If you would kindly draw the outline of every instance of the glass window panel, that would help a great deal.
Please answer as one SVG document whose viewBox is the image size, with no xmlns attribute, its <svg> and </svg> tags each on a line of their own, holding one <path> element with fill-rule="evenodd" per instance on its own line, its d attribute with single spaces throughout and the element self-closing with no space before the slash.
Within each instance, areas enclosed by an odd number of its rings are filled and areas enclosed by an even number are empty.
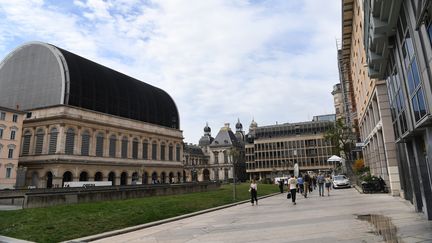
<svg viewBox="0 0 432 243">
<path fill-rule="evenodd" d="M 417 99 L 417 95 L 415 95 L 412 99 L 413 112 L 415 117 L 415 121 L 417 122 L 420 118 L 419 109 Z"/>
<path fill-rule="evenodd" d="M 413 93 L 415 87 L 414 80 L 411 70 L 412 69 L 408 69 L 407 74 L 408 72 L 408 77 L 407 81 L 408 83 L 409 93 L 412 94 L 412 91 Z"/>
<path fill-rule="evenodd" d="M 424 117 L 425 116 L 427 112 L 426 113 L 426 109 L 423 93 L 421 88 L 417 91 L 417 95 L 418 103 L 419 107 L 420 117 Z"/>
<path fill-rule="evenodd" d="M 415 89 L 420 83 L 420 80 L 418 68 L 417 67 L 416 58 L 414 58 L 411 65 L 411 68 L 413 76 L 414 85 Z"/>
<path fill-rule="evenodd" d="M 402 111 L 401 115 L 400 116 L 401 131 L 403 135 L 408 129 L 406 118 L 406 114 L 405 111 Z"/>
</svg>

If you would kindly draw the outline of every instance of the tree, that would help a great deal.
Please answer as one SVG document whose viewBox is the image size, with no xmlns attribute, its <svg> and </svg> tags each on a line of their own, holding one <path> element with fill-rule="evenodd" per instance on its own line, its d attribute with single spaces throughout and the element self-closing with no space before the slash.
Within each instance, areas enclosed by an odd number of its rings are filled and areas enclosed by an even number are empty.
<svg viewBox="0 0 432 243">
<path fill-rule="evenodd" d="M 353 157 L 352 151 L 355 147 L 355 142 L 357 141 L 357 137 L 352 128 L 344 124 L 343 119 L 338 119 L 335 123 L 334 127 L 325 133 L 324 138 L 328 141 L 330 141 L 333 146 L 333 153 L 341 157 L 345 157 L 348 161 L 352 161 Z"/>
</svg>

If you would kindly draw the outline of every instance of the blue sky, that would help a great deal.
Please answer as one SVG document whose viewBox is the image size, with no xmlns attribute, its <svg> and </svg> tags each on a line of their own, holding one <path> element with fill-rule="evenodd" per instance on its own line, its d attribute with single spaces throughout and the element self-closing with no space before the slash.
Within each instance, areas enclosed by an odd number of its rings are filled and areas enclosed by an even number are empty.
<svg viewBox="0 0 432 243">
<path fill-rule="evenodd" d="M 203 132 L 203 128 L 208 121 L 214 137 L 224 123 L 230 123 L 233 130 L 238 117 L 247 131 L 252 118 L 260 125 L 311 120 L 314 115 L 334 113 L 333 99 L 330 93 L 334 84 L 338 82 L 336 50 L 336 39 L 341 37 L 341 3 L 337 0 L 324 1 L 310 0 L 299 1 L 289 0 L 165 0 L 158 1 L 146 0 L 76 0 L 72 1 L 16 0 L 0 0 L 0 60 L 21 44 L 30 41 L 40 41 L 47 42 L 161 88 L 168 92 L 176 102 L 180 115 L 181 128 L 184 132 L 185 142 L 197 143 Z"/>
</svg>

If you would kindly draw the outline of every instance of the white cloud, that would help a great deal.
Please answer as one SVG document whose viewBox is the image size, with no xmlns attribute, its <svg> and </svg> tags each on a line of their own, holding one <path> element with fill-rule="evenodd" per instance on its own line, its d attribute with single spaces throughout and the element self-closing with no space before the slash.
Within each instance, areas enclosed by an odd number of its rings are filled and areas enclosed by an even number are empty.
<svg viewBox="0 0 432 243">
<path fill-rule="evenodd" d="M 253 117 L 261 125 L 308 120 L 314 115 L 334 112 L 331 94 L 332 85 L 338 81 L 335 38 L 340 36 L 340 3 L 336 1 L 287 1 L 283 0 L 257 1 L 237 1 L 205 0 L 186 1 L 172 0 L 150 1 L 127 0 L 115 1 L 89 0 L 75 0 L 69 7 L 61 6 L 56 1 L 46 2 L 40 1 L 28 2 L 0 0 L 0 15 L 4 20 L 0 22 L 0 32 L 5 33 L 0 39 L 0 52 L 3 56 L 17 45 L 19 41 L 37 39 L 49 42 L 120 71 L 166 90 L 176 101 L 181 117 L 181 127 L 184 131 L 185 141 L 197 143 L 206 121 L 210 123 L 214 136 L 225 121 L 234 125 L 238 116 L 246 129 Z"/>
</svg>

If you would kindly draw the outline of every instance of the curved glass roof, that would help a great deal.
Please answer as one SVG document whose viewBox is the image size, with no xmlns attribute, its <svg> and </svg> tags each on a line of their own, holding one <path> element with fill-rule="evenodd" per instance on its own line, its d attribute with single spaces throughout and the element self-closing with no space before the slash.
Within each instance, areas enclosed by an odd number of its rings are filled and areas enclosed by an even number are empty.
<svg viewBox="0 0 432 243">
<path fill-rule="evenodd" d="M 49 44 L 32 42 L 18 48 L 6 57 L 0 65 L 0 103 L 10 108 L 31 109 L 61 104 L 65 104 L 150 123 L 173 128 L 179 129 L 179 115 L 174 101 L 165 91 L 67 51 Z"/>
</svg>

